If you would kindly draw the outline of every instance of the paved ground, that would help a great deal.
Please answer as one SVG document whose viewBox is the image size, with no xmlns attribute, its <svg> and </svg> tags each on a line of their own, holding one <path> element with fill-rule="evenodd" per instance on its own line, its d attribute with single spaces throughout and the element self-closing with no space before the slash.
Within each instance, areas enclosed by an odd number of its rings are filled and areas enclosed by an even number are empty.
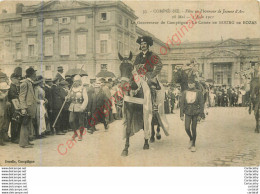
<svg viewBox="0 0 260 194">
<path fill-rule="evenodd" d="M 202 122 L 198 125 L 197 152 L 193 153 L 187 149 L 189 140 L 184 129 L 184 124 L 179 118 L 179 113 L 167 115 L 167 118 L 170 124 L 170 136 L 166 137 L 162 131 L 162 139 L 150 145 L 150 150 L 142 150 L 144 141 L 142 130 L 130 139 L 129 157 L 121 157 L 121 152 L 124 146 L 124 141 L 122 138 L 122 121 L 116 121 L 111 124 L 107 133 L 101 124 L 96 127 L 100 130 L 92 135 L 86 134 L 82 142 L 74 143 L 73 147 L 69 149 L 66 143 L 72 136 L 72 131 L 63 136 L 50 136 L 44 139 L 34 141 L 35 146 L 31 149 L 23 149 L 14 144 L 8 143 L 8 145 L 0 148 L 0 166 L 21 165 L 25 164 L 18 161 L 30 160 L 35 162 L 26 166 L 250 166 L 255 165 L 259 166 L 260 152 L 260 134 L 254 133 L 255 124 L 253 115 L 248 115 L 246 108 L 220 108 L 209 108 L 209 114 L 204 122 Z M 66 147 L 68 152 L 64 155 L 58 153 L 57 148 L 59 144 L 65 144 L 61 148 L 61 152 L 65 152 Z M 6 160 L 11 161 L 13 160 L 18 163 L 6 163 Z"/>
</svg>

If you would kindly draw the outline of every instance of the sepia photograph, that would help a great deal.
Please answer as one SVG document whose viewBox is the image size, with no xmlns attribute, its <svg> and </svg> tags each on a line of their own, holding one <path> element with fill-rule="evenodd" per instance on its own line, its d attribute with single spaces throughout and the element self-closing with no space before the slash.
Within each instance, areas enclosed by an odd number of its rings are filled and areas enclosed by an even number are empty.
<svg viewBox="0 0 260 194">
<path fill-rule="evenodd" d="M 5 0 L 0 3 L 0 166 L 87 166 L 122 166 L 227 167 L 260 166 L 260 122 L 260 10 L 258 1 L 107 1 L 54 0 L 48 1 L 13 1 Z"/>
</svg>

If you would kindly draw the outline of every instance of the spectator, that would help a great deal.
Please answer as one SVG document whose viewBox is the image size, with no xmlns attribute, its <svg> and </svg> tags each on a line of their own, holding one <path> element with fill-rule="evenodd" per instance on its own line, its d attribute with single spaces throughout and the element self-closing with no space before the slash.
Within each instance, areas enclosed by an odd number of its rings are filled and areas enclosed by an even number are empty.
<svg viewBox="0 0 260 194">
<path fill-rule="evenodd" d="M 33 82 L 36 78 L 36 70 L 30 67 L 31 68 L 26 69 L 26 79 L 22 80 L 22 82 L 20 86 L 20 90 L 19 99 L 21 107 L 21 112 L 24 116 L 22 126 L 21 124 L 20 137 L 20 141 L 19 143 L 20 147 L 25 148 L 31 148 L 33 144 L 32 145 L 29 141 L 29 135 L 33 136 L 33 126 L 32 119 L 34 119 L 36 115 L 36 98 L 34 92 L 33 86 Z"/>
<path fill-rule="evenodd" d="M 6 82 L 0 82 L 0 146 L 4 146 L 4 136 L 7 124 L 8 123 L 9 123 L 7 108 L 8 108 L 8 103 L 7 98 L 9 86 Z"/>
</svg>

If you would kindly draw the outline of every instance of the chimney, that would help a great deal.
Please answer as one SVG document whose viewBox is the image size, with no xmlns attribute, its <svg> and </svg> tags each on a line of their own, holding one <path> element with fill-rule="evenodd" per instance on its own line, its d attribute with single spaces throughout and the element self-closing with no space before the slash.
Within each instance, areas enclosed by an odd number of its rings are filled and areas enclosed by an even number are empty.
<svg viewBox="0 0 260 194">
<path fill-rule="evenodd" d="M 22 3 L 17 3 L 16 6 L 16 13 L 22 13 L 22 10 L 24 6 Z"/>
<path fill-rule="evenodd" d="M 2 14 L 8 13 L 7 12 L 7 10 L 6 9 L 2 9 Z"/>
</svg>

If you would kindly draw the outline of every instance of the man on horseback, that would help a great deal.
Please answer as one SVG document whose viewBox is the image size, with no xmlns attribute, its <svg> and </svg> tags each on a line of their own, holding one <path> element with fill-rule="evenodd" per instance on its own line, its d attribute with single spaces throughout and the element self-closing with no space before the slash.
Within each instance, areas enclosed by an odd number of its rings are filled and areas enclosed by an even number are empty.
<svg viewBox="0 0 260 194">
<path fill-rule="evenodd" d="M 156 90 L 160 90 L 161 88 L 158 81 L 156 77 L 160 72 L 163 66 L 161 60 L 158 55 L 151 51 L 149 51 L 149 47 L 153 45 L 153 40 L 151 37 L 147 36 L 142 36 L 144 37 L 138 37 L 137 41 L 136 42 L 141 45 L 140 46 L 139 50 L 141 50 L 141 52 L 137 55 L 135 60 L 134 62 L 134 66 L 136 69 L 139 75 L 143 77 L 146 80 L 149 87 L 151 91 L 153 110 L 158 110 L 158 106 L 156 102 Z"/>
</svg>

